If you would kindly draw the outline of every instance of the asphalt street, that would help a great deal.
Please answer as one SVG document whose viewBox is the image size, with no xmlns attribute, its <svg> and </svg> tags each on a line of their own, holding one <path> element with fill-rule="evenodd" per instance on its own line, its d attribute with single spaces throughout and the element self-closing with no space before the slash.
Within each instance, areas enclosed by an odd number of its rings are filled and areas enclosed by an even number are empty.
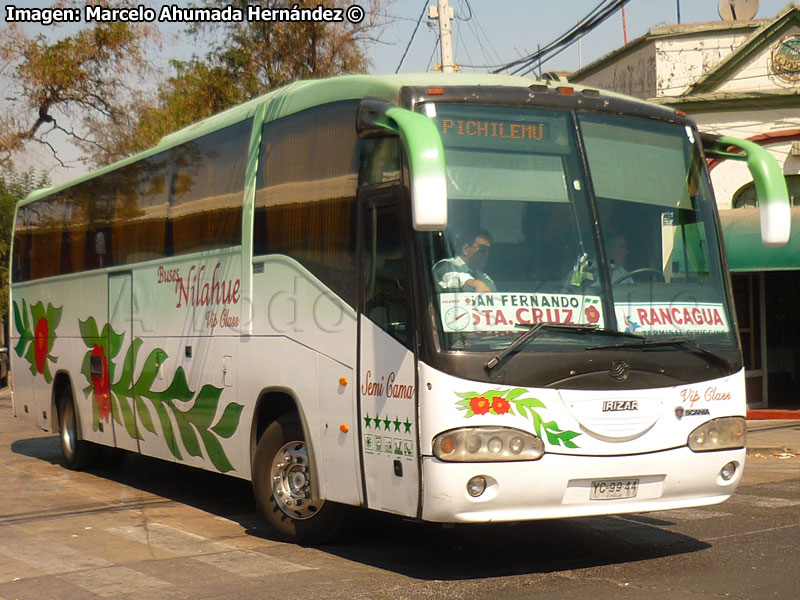
<svg viewBox="0 0 800 600">
<path fill-rule="evenodd" d="M 800 599 L 800 457 L 790 451 L 800 426 L 797 422 L 762 422 L 753 433 L 743 483 L 730 501 L 717 506 L 646 514 L 510 524 L 447 527 L 408 521 L 386 515 L 362 514 L 355 531 L 343 541 L 316 549 L 273 541 L 258 521 L 248 482 L 129 454 L 120 464 L 78 473 L 62 468 L 58 438 L 12 417 L 8 393 L 0 395 L 0 600 L 54 598 L 271 598 L 290 599 L 520 598 L 655 598 Z"/>
</svg>

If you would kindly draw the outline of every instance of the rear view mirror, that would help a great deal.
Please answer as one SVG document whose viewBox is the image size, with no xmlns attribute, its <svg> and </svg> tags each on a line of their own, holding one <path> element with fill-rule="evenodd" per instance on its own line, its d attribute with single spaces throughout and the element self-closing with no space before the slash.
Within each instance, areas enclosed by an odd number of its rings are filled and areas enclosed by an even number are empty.
<svg viewBox="0 0 800 600">
<path fill-rule="evenodd" d="M 368 137 L 390 133 L 398 135 L 408 157 L 411 182 L 411 211 L 413 228 L 417 231 L 441 231 L 447 226 L 447 192 L 445 172 L 444 151 L 440 134 L 434 123 L 425 116 L 403 108 L 379 102 L 364 100 L 359 107 L 357 130 L 360 137 Z"/>
<path fill-rule="evenodd" d="M 779 165 L 772 155 L 761 146 L 756 143 L 728 136 L 716 136 L 704 134 L 701 137 L 706 154 L 715 158 L 745 161 L 753 178 L 760 210 L 761 239 L 765 246 L 775 247 L 785 245 L 789 239 L 791 226 L 790 205 L 785 178 Z"/>
</svg>

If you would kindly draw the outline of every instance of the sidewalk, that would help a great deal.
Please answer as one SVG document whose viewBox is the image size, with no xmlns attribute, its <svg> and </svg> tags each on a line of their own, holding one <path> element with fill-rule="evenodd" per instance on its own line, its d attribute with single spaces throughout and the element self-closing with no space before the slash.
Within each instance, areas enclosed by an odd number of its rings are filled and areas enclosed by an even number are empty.
<svg viewBox="0 0 800 600">
<path fill-rule="evenodd" d="M 747 424 L 748 431 L 747 438 L 747 455 L 791 457 L 800 455 L 800 419 L 764 419 L 754 420 L 748 419 Z"/>
</svg>

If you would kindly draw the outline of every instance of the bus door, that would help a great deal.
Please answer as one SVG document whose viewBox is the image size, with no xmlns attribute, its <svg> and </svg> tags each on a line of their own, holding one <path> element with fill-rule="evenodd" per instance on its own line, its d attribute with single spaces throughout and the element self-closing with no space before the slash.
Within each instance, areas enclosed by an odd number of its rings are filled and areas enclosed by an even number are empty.
<svg viewBox="0 0 800 600">
<path fill-rule="evenodd" d="M 117 354 L 116 371 L 113 375 L 114 381 L 120 380 L 123 371 L 132 372 L 133 365 L 127 364 L 131 357 L 129 351 L 133 337 L 132 332 L 133 299 L 132 286 L 132 276 L 131 272 L 109 274 L 108 288 L 109 312 L 108 323 L 112 331 L 108 331 L 107 348 L 118 345 L 120 335 L 122 342 Z M 116 407 L 112 407 L 112 411 L 116 412 L 122 424 L 114 418 L 110 419 L 113 424 L 116 443 L 116 447 L 135 452 L 139 451 L 137 427 L 136 422 L 136 408 L 132 398 L 128 396 L 123 397 L 117 396 Z"/>
<path fill-rule="evenodd" d="M 394 186 L 388 189 L 362 191 L 359 195 L 361 238 L 361 290 L 359 322 L 359 399 L 361 446 L 367 504 L 369 508 L 416 517 L 419 502 L 420 476 L 418 459 L 415 361 L 412 322 L 412 289 L 408 256 L 410 224 L 405 208 L 399 201 L 402 196 L 402 187 Z"/>
</svg>

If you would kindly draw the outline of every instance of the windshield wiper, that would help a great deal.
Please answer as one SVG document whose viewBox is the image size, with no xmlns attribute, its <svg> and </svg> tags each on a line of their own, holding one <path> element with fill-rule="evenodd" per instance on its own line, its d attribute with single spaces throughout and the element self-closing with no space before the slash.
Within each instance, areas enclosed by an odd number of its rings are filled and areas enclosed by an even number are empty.
<svg viewBox="0 0 800 600">
<path fill-rule="evenodd" d="M 696 341 L 686 337 L 676 337 L 674 338 L 648 339 L 642 338 L 640 342 L 617 344 L 602 346 L 589 347 L 585 350 L 598 350 L 645 347 L 650 348 L 662 346 L 672 346 L 678 348 L 682 348 L 686 350 L 700 355 L 712 362 L 729 370 L 733 369 L 735 365 L 723 357 L 718 355 Z"/>
<path fill-rule="evenodd" d="M 645 339 L 640 336 L 635 334 L 624 332 L 616 332 L 598 328 L 596 325 L 571 323 L 541 322 L 534 325 L 529 329 L 521 334 L 513 341 L 496 355 L 484 364 L 486 371 L 490 371 L 498 365 L 503 359 L 535 337 L 543 328 L 549 331 L 565 331 L 606 335 L 612 335 L 616 337 L 630 337 L 640 340 Z"/>
</svg>

